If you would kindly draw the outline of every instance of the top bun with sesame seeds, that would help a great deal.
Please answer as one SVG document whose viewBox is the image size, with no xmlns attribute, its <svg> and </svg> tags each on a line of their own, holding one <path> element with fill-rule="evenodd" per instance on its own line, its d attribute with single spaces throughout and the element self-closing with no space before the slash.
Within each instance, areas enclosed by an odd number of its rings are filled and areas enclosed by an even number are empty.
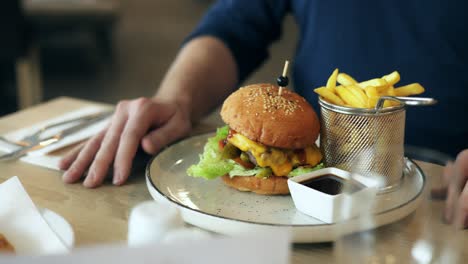
<svg viewBox="0 0 468 264">
<path fill-rule="evenodd" d="M 314 145 L 320 130 L 320 123 L 315 111 L 305 99 L 296 93 L 285 88 L 283 88 L 280 96 L 278 86 L 263 83 L 250 85 L 241 88 L 234 92 L 225 100 L 221 110 L 221 116 L 223 120 L 232 129 L 250 139 L 268 146 L 280 148 L 295 149 L 299 149 Z"/>
</svg>

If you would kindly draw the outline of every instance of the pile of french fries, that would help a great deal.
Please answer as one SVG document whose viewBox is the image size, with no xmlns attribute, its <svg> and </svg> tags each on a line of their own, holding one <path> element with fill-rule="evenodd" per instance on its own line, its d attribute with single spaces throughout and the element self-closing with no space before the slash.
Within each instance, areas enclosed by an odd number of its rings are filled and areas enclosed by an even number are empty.
<svg viewBox="0 0 468 264">
<path fill-rule="evenodd" d="M 426 90 L 418 82 L 395 88 L 394 85 L 400 81 L 400 74 L 396 71 L 382 77 L 360 82 L 356 81 L 353 77 L 345 73 L 339 73 L 339 69 L 335 69 L 329 78 L 325 87 L 320 87 L 313 90 L 328 102 L 336 105 L 360 108 L 373 108 L 376 106 L 378 99 L 382 96 L 408 96 L 421 94 Z M 387 100 L 384 103 L 383 107 L 388 107 L 398 105 L 398 102 Z"/>
</svg>

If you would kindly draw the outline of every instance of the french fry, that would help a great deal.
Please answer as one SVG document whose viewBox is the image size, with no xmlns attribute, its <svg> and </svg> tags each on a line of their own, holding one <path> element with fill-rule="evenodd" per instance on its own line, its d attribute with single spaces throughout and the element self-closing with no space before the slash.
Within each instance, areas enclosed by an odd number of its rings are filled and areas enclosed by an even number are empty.
<svg viewBox="0 0 468 264">
<path fill-rule="evenodd" d="M 366 94 L 369 98 L 372 97 L 379 97 L 379 95 L 377 89 L 373 86 L 367 86 L 364 90 Z"/>
<path fill-rule="evenodd" d="M 337 77 L 337 82 L 344 86 L 348 86 L 357 84 L 357 81 L 349 75 L 345 73 L 339 73 Z"/>
<path fill-rule="evenodd" d="M 327 81 L 326 87 L 332 91 L 330 92 L 335 92 L 336 83 L 338 74 L 338 69 L 335 69 Z"/>
<path fill-rule="evenodd" d="M 390 96 L 397 96 L 395 92 L 395 89 L 393 85 L 390 85 L 387 91 L 387 94 Z M 390 106 L 396 106 L 400 105 L 400 103 L 395 101 L 389 101 Z"/>
<path fill-rule="evenodd" d="M 388 107 L 399 105 L 399 103 L 391 100 L 385 100 L 383 106 L 383 108 Z"/>
<path fill-rule="evenodd" d="M 374 79 L 373 79 L 359 83 L 358 85 L 362 88 L 364 88 L 368 86 L 375 86 L 378 91 L 380 87 L 384 87 L 388 86 L 388 84 L 386 80 L 380 78 L 376 78 Z"/>
<path fill-rule="evenodd" d="M 364 90 L 359 87 L 355 85 L 350 85 L 352 86 L 347 86 L 347 87 L 354 95 L 360 102 L 360 104 L 364 106 L 364 108 L 366 108 L 368 103 L 368 98 L 364 91 Z"/>
<path fill-rule="evenodd" d="M 344 106 L 345 104 L 343 100 L 332 92 L 329 88 L 325 87 L 322 87 L 314 89 L 314 93 L 315 92 L 325 99 L 327 101 L 334 104 Z"/>
<path fill-rule="evenodd" d="M 369 108 L 373 108 L 375 107 L 380 96 L 379 95 L 376 88 L 373 86 L 366 86 L 364 90 L 368 98 L 368 102 L 367 105 Z"/>
<path fill-rule="evenodd" d="M 393 85 L 388 85 L 384 87 L 380 87 L 381 90 L 380 91 L 378 90 L 380 96 L 396 96 Z M 399 105 L 399 103 L 395 101 L 391 100 L 386 100 L 383 105 L 383 107 L 388 107 L 395 106 Z"/>
<path fill-rule="evenodd" d="M 367 106 L 366 105 L 361 103 L 361 102 L 351 91 L 346 88 L 341 86 L 342 87 L 336 87 L 336 90 L 338 94 L 344 102 L 348 105 L 352 107 L 364 108 Z"/>
<path fill-rule="evenodd" d="M 398 96 L 404 96 L 417 95 L 423 93 L 425 90 L 423 86 L 422 86 L 418 83 L 413 83 L 411 84 L 410 84 L 396 88 L 394 91 L 397 97 Z"/>
<path fill-rule="evenodd" d="M 400 81 L 400 76 L 398 72 L 396 71 L 395 71 L 391 73 L 382 77 L 387 83 L 391 85 L 395 85 L 396 83 Z"/>
<path fill-rule="evenodd" d="M 376 89 L 379 94 L 379 95 L 384 96 L 389 94 L 387 94 L 388 92 L 389 86 L 387 85 L 383 86 L 376 87 Z"/>
<path fill-rule="evenodd" d="M 392 85 L 390 85 L 387 90 L 387 94 L 391 96 L 396 96 L 394 86 Z"/>
<path fill-rule="evenodd" d="M 378 92 L 380 96 L 396 96 L 395 94 L 394 87 L 392 85 L 388 85 L 386 86 L 377 88 L 377 92 Z"/>
<path fill-rule="evenodd" d="M 314 91 L 327 101 L 334 104 L 351 107 L 366 108 L 374 108 L 381 96 L 404 96 L 417 95 L 423 93 L 426 89 L 418 83 L 414 83 L 396 88 L 393 86 L 400 81 L 400 75 L 398 71 L 394 71 L 389 74 L 382 76 L 382 78 L 376 78 L 358 83 L 353 77 L 345 73 L 339 73 L 338 69 L 335 69 L 327 81 L 326 87 L 321 87 L 314 90 Z M 391 100 L 385 100 L 383 107 L 397 106 L 401 103 Z M 340 85 L 336 86 L 338 82 Z"/>
</svg>

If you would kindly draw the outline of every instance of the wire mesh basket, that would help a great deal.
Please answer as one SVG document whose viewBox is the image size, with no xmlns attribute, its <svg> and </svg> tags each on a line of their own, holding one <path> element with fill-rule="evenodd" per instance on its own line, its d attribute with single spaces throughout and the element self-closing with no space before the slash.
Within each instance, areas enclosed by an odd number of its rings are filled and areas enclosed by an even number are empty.
<svg viewBox="0 0 468 264">
<path fill-rule="evenodd" d="M 319 97 L 319 102 L 321 110 L 321 128 L 320 145 L 324 158 L 325 166 L 334 167 L 372 177 L 379 174 L 384 181 L 384 185 L 381 191 L 389 191 L 399 186 L 403 176 L 404 154 L 404 140 L 406 105 L 419 105 L 436 103 L 432 98 L 409 98 L 383 97 L 374 109 L 355 108 L 333 105 Z M 384 100 L 395 100 L 401 103 L 397 106 L 382 108 Z"/>
</svg>

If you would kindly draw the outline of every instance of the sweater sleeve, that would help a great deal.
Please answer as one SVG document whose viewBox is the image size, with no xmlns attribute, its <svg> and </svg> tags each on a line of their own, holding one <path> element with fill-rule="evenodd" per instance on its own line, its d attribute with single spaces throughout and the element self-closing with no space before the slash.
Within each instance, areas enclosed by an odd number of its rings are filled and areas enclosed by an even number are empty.
<svg viewBox="0 0 468 264">
<path fill-rule="evenodd" d="M 237 64 L 238 76 L 239 83 L 244 81 L 248 76 L 252 72 L 268 57 L 268 51 L 269 45 L 281 36 L 282 26 L 282 22 L 286 14 L 289 10 L 289 1 L 283 0 L 219 0 L 210 8 L 196 28 L 187 38 L 184 42 L 185 43 L 199 36 L 212 36 L 221 40 L 230 50 Z"/>
</svg>

